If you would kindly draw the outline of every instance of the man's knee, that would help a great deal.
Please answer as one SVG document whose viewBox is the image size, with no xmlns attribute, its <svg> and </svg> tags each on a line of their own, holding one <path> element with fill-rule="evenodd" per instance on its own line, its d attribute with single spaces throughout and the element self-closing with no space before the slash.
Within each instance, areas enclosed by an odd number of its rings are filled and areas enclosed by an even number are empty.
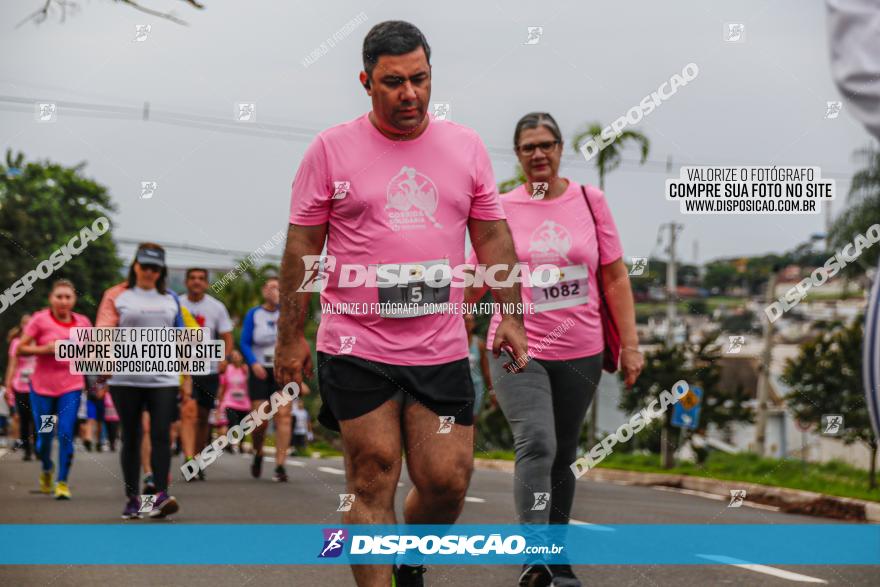
<svg viewBox="0 0 880 587">
<path fill-rule="evenodd" d="M 419 470 L 412 475 L 413 482 L 420 493 L 437 501 L 460 502 L 465 498 L 473 469 L 473 459 L 463 457 L 447 461 L 445 465 L 438 466 L 427 463 L 419 466 Z"/>
<path fill-rule="evenodd" d="M 348 474 L 348 484 L 357 497 L 367 503 L 383 500 L 394 494 L 398 481 L 400 456 L 389 452 L 381 452 L 375 451 L 368 454 L 363 454 L 351 457 Z"/>
</svg>

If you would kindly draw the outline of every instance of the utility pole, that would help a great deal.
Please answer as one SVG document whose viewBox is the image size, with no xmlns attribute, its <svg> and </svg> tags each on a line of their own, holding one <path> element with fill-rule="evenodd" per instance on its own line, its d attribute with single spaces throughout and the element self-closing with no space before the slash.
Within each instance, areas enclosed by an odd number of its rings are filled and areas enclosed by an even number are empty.
<svg viewBox="0 0 880 587">
<path fill-rule="evenodd" d="M 667 251 L 668 257 L 666 283 L 667 301 L 667 321 L 666 344 L 671 347 L 674 343 L 673 330 L 673 325 L 676 319 L 677 287 L 676 275 L 677 271 L 676 252 L 676 241 L 678 232 L 685 227 L 681 224 L 671 222 L 662 226 L 669 229 L 669 245 Z"/>
<path fill-rule="evenodd" d="M 757 386 L 757 401 L 754 451 L 761 456 L 765 456 L 766 446 L 766 432 L 769 389 L 770 366 L 772 359 L 773 336 L 774 330 L 773 323 L 764 315 L 765 324 L 763 340 L 763 348 L 759 368 L 759 374 Z M 769 277 L 764 302 L 768 305 L 775 301 L 774 295 L 777 276 L 776 268 L 774 267 Z"/>
<path fill-rule="evenodd" d="M 669 229 L 669 245 L 667 250 L 668 256 L 666 284 L 667 296 L 667 320 L 666 343 L 667 348 L 671 349 L 675 344 L 673 326 L 676 320 L 677 287 L 676 278 L 676 241 L 678 233 L 685 226 L 671 222 L 660 227 Z M 661 431 L 661 467 L 666 468 L 672 468 L 674 464 L 674 450 L 671 437 L 672 432 L 669 422 L 669 414 L 664 417 L 664 425 Z"/>
</svg>

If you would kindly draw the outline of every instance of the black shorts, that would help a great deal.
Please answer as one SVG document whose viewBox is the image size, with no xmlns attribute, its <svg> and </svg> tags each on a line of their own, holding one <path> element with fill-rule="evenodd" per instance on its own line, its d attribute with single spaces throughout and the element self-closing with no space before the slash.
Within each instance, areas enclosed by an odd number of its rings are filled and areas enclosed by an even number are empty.
<svg viewBox="0 0 880 587">
<path fill-rule="evenodd" d="M 262 380 L 256 377 L 251 368 L 248 381 L 248 393 L 251 401 L 259 401 L 268 400 L 272 394 L 280 389 L 274 378 L 274 371 L 272 367 L 264 367 L 267 374 L 266 379 Z"/>
<path fill-rule="evenodd" d="M 419 366 L 401 366 L 377 362 L 350 355 L 331 355 L 318 351 L 318 364 L 319 388 L 322 404 L 317 420 L 327 428 L 339 431 L 339 420 L 353 419 L 373 411 L 390 399 L 395 399 L 404 405 L 417 402 L 422 404 L 440 417 L 453 416 L 455 424 L 470 426 L 474 423 L 473 408 L 475 397 L 468 358 L 439 365 Z"/>
<path fill-rule="evenodd" d="M 208 375 L 196 375 L 192 376 L 192 398 L 197 402 L 200 407 L 210 410 L 214 408 L 215 401 L 217 397 L 219 389 L 219 374 L 212 374 Z"/>
<path fill-rule="evenodd" d="M 302 448 L 306 446 L 307 442 L 307 435 L 303 434 L 292 434 L 292 445 L 297 448 Z"/>
</svg>

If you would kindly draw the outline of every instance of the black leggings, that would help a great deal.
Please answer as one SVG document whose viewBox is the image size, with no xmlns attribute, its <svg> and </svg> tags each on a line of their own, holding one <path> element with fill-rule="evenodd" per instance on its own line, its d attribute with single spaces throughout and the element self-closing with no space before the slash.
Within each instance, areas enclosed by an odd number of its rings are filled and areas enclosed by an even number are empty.
<svg viewBox="0 0 880 587">
<path fill-rule="evenodd" d="M 15 392 L 14 394 L 17 413 L 19 414 L 20 439 L 23 445 L 23 448 L 28 454 L 33 452 L 33 439 L 34 431 L 33 416 L 29 393 L 21 393 Z"/>
<path fill-rule="evenodd" d="M 171 424 L 175 415 L 178 391 L 178 387 L 167 387 L 153 388 L 110 385 L 110 393 L 118 413 L 122 434 L 122 445 L 120 456 L 124 479 L 126 496 L 139 496 L 141 461 L 141 447 L 143 434 L 142 413 L 146 409 L 150 414 L 151 463 L 157 491 L 167 491 L 171 459 L 170 436 Z"/>
</svg>

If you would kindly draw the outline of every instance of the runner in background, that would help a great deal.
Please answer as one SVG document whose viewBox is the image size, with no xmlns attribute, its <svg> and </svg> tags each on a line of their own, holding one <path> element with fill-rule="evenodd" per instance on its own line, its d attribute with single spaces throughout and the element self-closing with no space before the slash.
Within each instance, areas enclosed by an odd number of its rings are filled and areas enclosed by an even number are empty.
<svg viewBox="0 0 880 587">
<path fill-rule="evenodd" d="M 173 446 L 174 440 L 173 431 L 176 425 L 177 429 L 184 432 L 189 431 L 190 445 L 194 444 L 194 428 L 181 426 L 181 415 L 184 407 L 189 406 L 192 412 L 192 418 L 195 419 L 196 404 L 186 399 L 191 397 L 192 377 L 181 375 L 179 379 L 179 394 L 176 401 L 171 430 L 170 441 Z M 145 405 L 142 421 L 143 429 L 141 449 L 141 459 L 144 475 L 144 485 L 143 494 L 148 495 L 154 494 L 157 492 L 151 461 L 150 415 Z M 198 324 L 186 308 L 181 305 L 179 308 L 184 328 L 197 328 Z"/>
<path fill-rule="evenodd" d="M 276 336 L 279 313 L 279 281 L 277 277 L 269 277 L 263 285 L 261 290 L 263 301 L 261 305 L 249 310 L 244 319 L 240 339 L 240 348 L 251 370 L 248 387 L 253 410 L 257 409 L 270 398 L 271 394 L 281 389 L 274 376 L 274 359 L 276 344 Z M 279 408 L 274 417 L 275 431 L 275 457 L 276 465 L 272 480 L 285 483 L 288 479 L 284 465 L 290 443 L 291 427 L 291 405 L 287 404 Z M 252 434 L 254 455 L 250 473 L 255 478 L 259 478 L 261 474 L 263 445 L 269 422 L 263 422 Z"/>
<path fill-rule="evenodd" d="M 210 441 L 211 432 L 209 418 L 211 413 L 218 405 L 219 374 L 226 368 L 233 347 L 232 324 L 227 309 L 220 301 L 206 293 L 208 286 L 208 270 L 201 268 L 189 268 L 186 272 L 185 284 L 188 294 L 180 299 L 181 305 L 191 313 L 199 327 L 209 328 L 208 338 L 215 340 L 219 338 L 224 341 L 227 359 L 219 363 L 212 362 L 210 374 L 192 376 L 192 401 L 197 405 L 196 418 L 191 418 L 192 409 L 185 410 L 187 417 L 181 419 L 181 427 L 190 427 L 195 445 L 183 447 L 188 460 L 201 452 Z M 204 482 L 205 476 L 203 468 L 199 468 L 197 478 Z"/>
<path fill-rule="evenodd" d="M 244 356 L 237 350 L 233 350 L 231 354 L 231 361 L 220 376 L 219 402 L 220 408 L 225 414 L 228 427 L 239 425 L 241 421 L 251 410 L 251 403 L 248 393 L 248 381 L 249 371 L 248 367 L 244 362 Z M 242 444 L 239 444 L 239 453 L 243 453 Z M 235 447 L 230 445 L 230 451 L 234 452 Z"/>
<path fill-rule="evenodd" d="M 32 413 L 36 430 L 36 451 L 41 460 L 40 491 L 45 494 L 51 493 L 54 465 L 51 457 L 53 438 L 57 431 L 59 444 L 57 481 L 54 490 L 55 499 L 70 499 L 71 495 L 67 481 L 73 459 L 74 449 L 73 442 L 76 431 L 77 414 L 84 385 L 84 376 L 69 373 L 69 361 L 55 361 L 55 341 L 68 339 L 70 329 L 76 327 L 91 327 L 92 323 L 86 316 L 73 312 L 77 298 L 74 286 L 69 280 L 59 279 L 53 283 L 49 298 L 49 308 L 35 313 L 25 327 L 18 350 L 19 356 L 36 356 L 35 369 L 30 380 Z"/>
<path fill-rule="evenodd" d="M 19 326 L 11 329 L 8 335 L 9 349 L 7 370 L 5 380 L 6 394 L 12 394 L 14 402 L 19 438 L 15 446 L 15 450 L 24 450 L 23 460 L 30 461 L 34 450 L 35 434 L 33 415 L 30 399 L 30 379 L 35 369 L 36 357 L 32 356 L 19 356 L 18 350 L 21 340 L 21 334 L 31 318 L 31 314 L 25 314 L 21 318 Z"/>
<path fill-rule="evenodd" d="M 293 406 L 292 415 L 294 419 L 293 436 L 292 444 L 295 451 L 298 456 L 307 456 L 307 449 L 308 443 L 314 439 L 311 418 L 309 413 L 304 404 L 303 399 L 296 399 Z M 308 388 L 305 382 L 302 386 L 303 391 Z"/>
<path fill-rule="evenodd" d="M 96 452 L 101 452 L 102 448 L 101 443 L 101 434 L 105 416 L 104 407 L 103 394 L 99 397 L 98 393 L 97 376 L 86 376 L 86 413 L 85 434 L 83 438 L 83 444 L 87 451 L 91 452 L 93 445 Z"/>
<path fill-rule="evenodd" d="M 118 414 L 112 400 L 112 397 L 105 383 L 99 384 L 99 388 L 103 397 L 105 418 L 104 422 L 109 449 L 111 452 L 115 452 L 117 439 L 119 434 L 119 419 Z"/>
<path fill-rule="evenodd" d="M 551 114 L 535 112 L 521 117 L 514 131 L 514 150 L 528 182 L 501 197 L 519 256 L 533 272 L 538 265 L 550 264 L 561 268 L 560 281 L 552 286 L 523 287 L 523 302 L 534 305 L 534 312 L 524 316 L 531 359 L 518 377 L 507 377 L 501 360 L 489 359 L 497 399 L 513 431 L 515 451 L 514 500 L 519 521 L 524 524 L 568 524 L 577 481 L 570 468 L 577 456 L 577 445 L 587 411 L 601 376 L 604 342 L 600 310 L 600 295 L 604 297 L 620 333 L 622 346 L 620 364 L 625 386 L 631 387 L 641 371 L 644 359 L 638 349 L 633 296 L 616 226 L 603 193 L 592 186 L 582 186 L 557 174 L 563 151 L 562 133 Z M 538 559 L 524 565 L 519 585 L 581 585 L 568 564 L 547 565 Z M 465 302 L 480 300 L 486 288 L 468 288 Z M 501 316 L 493 315 L 487 339 L 496 338 Z M 539 499 L 550 505 L 534 508 Z M 549 339 L 550 333 L 559 333 L 557 338 Z"/>
<path fill-rule="evenodd" d="M 148 411 L 150 419 L 151 460 L 157 496 L 150 517 L 165 517 L 179 510 L 178 501 L 168 493 L 171 454 L 170 443 L 170 426 L 176 415 L 180 375 L 176 373 L 142 375 L 114 375 L 109 380 L 110 392 L 120 418 L 122 436 L 121 465 L 123 472 L 126 503 L 122 515 L 123 519 L 140 519 L 140 500 L 138 492 L 140 477 L 144 409 Z M 166 288 L 167 273 L 164 248 L 152 243 L 142 243 L 138 248 L 126 281 L 106 290 L 98 310 L 97 327 L 183 327 L 184 323 L 176 296 Z"/>
<path fill-rule="evenodd" d="M 469 360 L 471 378 L 473 382 L 475 391 L 474 414 L 475 419 L 479 414 L 484 404 L 484 393 L 488 390 L 490 394 L 494 393 L 485 342 L 482 338 L 474 334 L 476 323 L 472 314 L 466 312 L 464 316 L 465 326 L 468 336 Z"/>
</svg>

